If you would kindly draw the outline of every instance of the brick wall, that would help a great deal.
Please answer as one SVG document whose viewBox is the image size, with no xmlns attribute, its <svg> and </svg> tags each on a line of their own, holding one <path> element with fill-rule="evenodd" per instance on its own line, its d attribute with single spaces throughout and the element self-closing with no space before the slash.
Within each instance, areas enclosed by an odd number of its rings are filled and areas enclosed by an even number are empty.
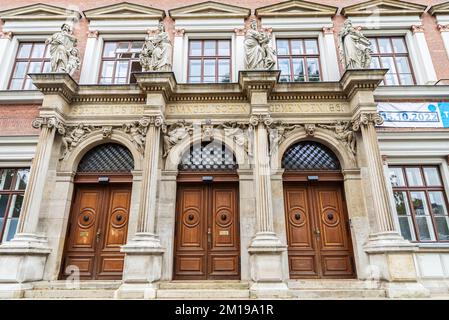
<svg viewBox="0 0 449 320">
<path fill-rule="evenodd" d="M 34 129 L 31 125 L 34 118 L 38 116 L 39 110 L 38 112 L 39 105 L 0 105 L 0 136 L 23 135 L 38 134 L 38 130 Z"/>
</svg>

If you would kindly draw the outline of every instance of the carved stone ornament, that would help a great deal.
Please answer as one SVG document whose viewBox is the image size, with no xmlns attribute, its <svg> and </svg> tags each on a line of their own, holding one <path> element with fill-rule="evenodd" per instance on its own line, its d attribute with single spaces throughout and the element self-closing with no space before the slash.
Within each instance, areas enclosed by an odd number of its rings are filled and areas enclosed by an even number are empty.
<svg viewBox="0 0 449 320">
<path fill-rule="evenodd" d="M 192 123 L 186 123 L 184 119 L 175 123 L 168 125 L 163 125 L 162 127 L 164 147 L 163 158 L 167 157 L 171 149 L 185 138 L 192 135 L 194 129 Z"/>
<path fill-rule="evenodd" d="M 248 70 L 270 70 L 274 69 L 276 61 L 276 52 L 272 47 L 270 42 L 270 38 L 269 34 L 263 31 L 258 31 L 257 26 L 256 20 L 252 20 L 251 24 L 246 33 L 244 42 L 245 54 L 245 68 Z"/>
<path fill-rule="evenodd" d="M 249 156 L 253 156 L 251 138 L 251 133 L 249 129 L 249 125 L 245 123 L 233 122 L 225 122 L 219 125 L 218 124 L 218 129 L 222 129 L 226 137 L 232 137 L 235 144 L 243 148 L 243 149 Z"/>
<path fill-rule="evenodd" d="M 148 36 L 144 44 L 141 52 L 139 56 L 140 63 L 142 67 L 143 71 L 171 71 L 172 67 L 172 45 L 168 35 L 163 24 L 161 22 L 158 27 L 158 32 L 152 36 Z"/>
<path fill-rule="evenodd" d="M 80 58 L 79 51 L 77 48 L 77 39 L 73 36 L 71 28 L 68 24 L 63 24 L 60 31 L 54 34 L 44 42 L 50 46 L 50 52 L 51 72 L 60 72 L 67 73 L 71 76 L 80 66 Z"/>
<path fill-rule="evenodd" d="M 332 130 L 334 133 L 336 138 L 346 144 L 350 150 L 355 156 L 356 152 L 356 143 L 355 130 L 352 123 L 349 121 L 338 121 L 333 124 L 317 124 L 317 126 L 325 129 Z"/>
<path fill-rule="evenodd" d="M 269 140 L 269 152 L 270 156 L 276 152 L 277 152 L 279 145 L 291 134 L 293 130 L 304 126 L 300 124 L 292 124 L 284 123 L 281 121 L 274 121 L 270 126 L 268 130 Z"/>
<path fill-rule="evenodd" d="M 249 122 L 252 127 L 256 127 L 261 123 L 265 125 L 266 127 L 270 127 L 272 125 L 273 121 L 273 120 L 269 114 L 256 114 L 251 116 Z"/>
<path fill-rule="evenodd" d="M 314 136 L 315 132 L 315 128 L 316 128 L 315 124 L 304 124 L 304 128 L 306 132 L 307 135 L 310 136 Z"/>
<path fill-rule="evenodd" d="M 129 135 L 131 141 L 135 146 L 139 152 L 143 154 L 145 149 L 145 140 L 149 125 L 153 125 L 157 127 L 163 127 L 163 118 L 160 116 L 152 116 L 150 117 L 144 117 L 139 120 L 134 121 L 130 123 L 125 124 L 122 126 L 122 130 Z"/>
<path fill-rule="evenodd" d="M 352 23 L 349 19 L 345 21 L 343 29 L 339 32 L 339 47 L 340 57 L 343 65 L 345 69 L 366 69 L 370 67 L 371 61 L 371 44 L 370 40 L 363 35 L 359 30 L 353 27 Z"/>
<path fill-rule="evenodd" d="M 75 148 L 85 139 L 88 134 L 97 129 L 99 129 L 92 126 L 80 124 L 73 126 L 65 126 L 65 125 L 60 128 L 59 132 L 62 136 L 62 151 L 61 155 L 60 160 L 65 158 L 67 154 Z"/>
<path fill-rule="evenodd" d="M 361 125 L 365 125 L 365 126 L 370 124 L 375 125 L 382 125 L 384 121 L 384 120 L 380 115 L 380 114 L 375 112 L 373 113 L 361 113 L 356 119 L 352 121 L 352 125 L 353 131 L 357 131 L 359 130 Z"/>
<path fill-rule="evenodd" d="M 55 128 L 59 130 L 57 131 L 60 131 L 63 125 L 62 122 L 55 117 L 36 117 L 32 122 L 32 127 L 36 129 L 40 129 L 44 126 L 48 127 L 49 128 Z"/>
</svg>

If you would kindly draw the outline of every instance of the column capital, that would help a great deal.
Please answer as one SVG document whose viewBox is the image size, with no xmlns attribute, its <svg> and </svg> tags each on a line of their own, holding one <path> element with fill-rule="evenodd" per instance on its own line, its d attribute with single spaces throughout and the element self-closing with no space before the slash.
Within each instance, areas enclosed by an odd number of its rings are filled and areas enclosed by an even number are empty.
<svg viewBox="0 0 449 320">
<path fill-rule="evenodd" d="M 380 114 L 376 112 L 369 113 L 371 112 L 363 112 L 358 114 L 352 122 L 353 124 L 353 129 L 354 131 L 358 131 L 360 129 L 361 125 L 366 126 L 371 124 L 374 125 L 379 125 L 383 124 L 384 121 Z"/>
<path fill-rule="evenodd" d="M 88 37 L 89 38 L 93 38 L 97 39 L 99 36 L 99 31 L 97 30 L 90 30 L 86 32 Z"/>
<path fill-rule="evenodd" d="M 11 40 L 13 36 L 13 34 L 10 30 L 9 32 L 0 32 L 0 39 L 6 39 Z"/>
<path fill-rule="evenodd" d="M 332 35 L 334 32 L 334 28 L 332 27 L 323 27 L 322 29 L 324 34 L 327 35 L 327 34 Z"/>
<path fill-rule="evenodd" d="M 236 28 L 234 29 L 234 33 L 238 36 L 244 36 L 246 33 L 246 28 L 242 27 L 244 28 Z"/>
<path fill-rule="evenodd" d="M 443 32 L 449 32 L 449 24 L 444 25 L 442 24 L 438 24 L 437 26 L 438 30 L 442 33 Z"/>
<path fill-rule="evenodd" d="M 411 32 L 412 30 L 413 34 L 419 33 L 423 33 L 424 31 L 424 26 L 422 25 L 412 25 L 411 28 Z"/>
<path fill-rule="evenodd" d="M 175 37 L 182 37 L 184 35 L 185 31 L 185 29 L 181 28 L 175 28 L 173 31 Z"/>
<path fill-rule="evenodd" d="M 262 124 L 268 127 L 273 123 L 273 120 L 269 114 L 264 114 L 260 113 L 262 114 L 252 114 L 250 118 L 249 122 L 251 126 L 256 127 L 260 124 Z"/>
<path fill-rule="evenodd" d="M 64 122 L 56 117 L 52 116 L 48 116 L 50 117 L 36 117 L 32 122 L 32 127 L 36 129 L 41 129 L 42 127 L 53 128 L 57 128 L 59 132 L 64 129 Z"/>
</svg>

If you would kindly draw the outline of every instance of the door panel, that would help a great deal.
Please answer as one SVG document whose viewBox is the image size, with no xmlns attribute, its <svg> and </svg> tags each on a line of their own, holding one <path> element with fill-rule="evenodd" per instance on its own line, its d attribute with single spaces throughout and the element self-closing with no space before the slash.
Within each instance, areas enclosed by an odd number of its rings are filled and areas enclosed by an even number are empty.
<svg viewBox="0 0 449 320">
<path fill-rule="evenodd" d="M 237 189 L 235 185 L 224 185 L 200 184 L 182 184 L 178 185 L 177 204 L 175 250 L 174 279 L 222 279 L 239 278 L 239 243 L 237 205 Z"/>
<path fill-rule="evenodd" d="M 342 194 L 343 191 L 340 184 L 332 183 L 286 183 L 284 190 L 288 245 L 290 274 L 292 278 L 323 277 L 341 277 L 345 278 L 354 276 L 354 272 L 352 260 L 352 248 Z"/>
<path fill-rule="evenodd" d="M 120 252 L 120 246 L 126 243 L 131 190 L 130 186 L 76 185 L 75 195 L 69 222 L 64 256 L 61 273 L 61 278 L 67 277 L 72 272 L 79 268 L 81 279 L 121 279 L 123 270 L 124 254 Z"/>
</svg>

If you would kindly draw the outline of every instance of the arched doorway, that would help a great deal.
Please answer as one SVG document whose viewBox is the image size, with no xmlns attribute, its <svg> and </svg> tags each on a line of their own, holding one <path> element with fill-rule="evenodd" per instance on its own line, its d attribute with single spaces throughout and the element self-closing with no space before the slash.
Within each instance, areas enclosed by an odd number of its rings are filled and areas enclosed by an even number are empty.
<svg viewBox="0 0 449 320">
<path fill-rule="evenodd" d="M 174 263 L 173 278 L 186 280 L 227 279 L 240 279 L 240 243 L 239 230 L 238 187 L 237 164 L 233 152 L 228 149 L 225 144 L 218 141 L 204 142 L 191 145 L 188 151 L 184 153 L 178 166 L 179 172 L 177 179 L 177 202 L 175 222 Z"/>
<path fill-rule="evenodd" d="M 282 160 L 282 166 L 285 170 L 283 176 L 285 210 L 288 246 L 290 278 L 355 278 L 355 270 L 349 224 L 343 190 L 343 178 L 339 161 L 333 152 L 322 144 L 312 141 L 301 141 L 291 146 L 284 154 Z"/>
<path fill-rule="evenodd" d="M 121 279 L 123 270 L 124 254 L 120 252 L 120 247 L 126 243 L 131 196 L 132 178 L 131 171 L 134 167 L 134 162 L 131 152 L 125 147 L 119 144 L 107 143 L 94 147 L 86 153 L 79 163 L 77 168 L 72 206 L 68 224 L 63 260 L 61 266 L 60 278 L 75 277 L 78 272 L 80 279 Z"/>
</svg>

